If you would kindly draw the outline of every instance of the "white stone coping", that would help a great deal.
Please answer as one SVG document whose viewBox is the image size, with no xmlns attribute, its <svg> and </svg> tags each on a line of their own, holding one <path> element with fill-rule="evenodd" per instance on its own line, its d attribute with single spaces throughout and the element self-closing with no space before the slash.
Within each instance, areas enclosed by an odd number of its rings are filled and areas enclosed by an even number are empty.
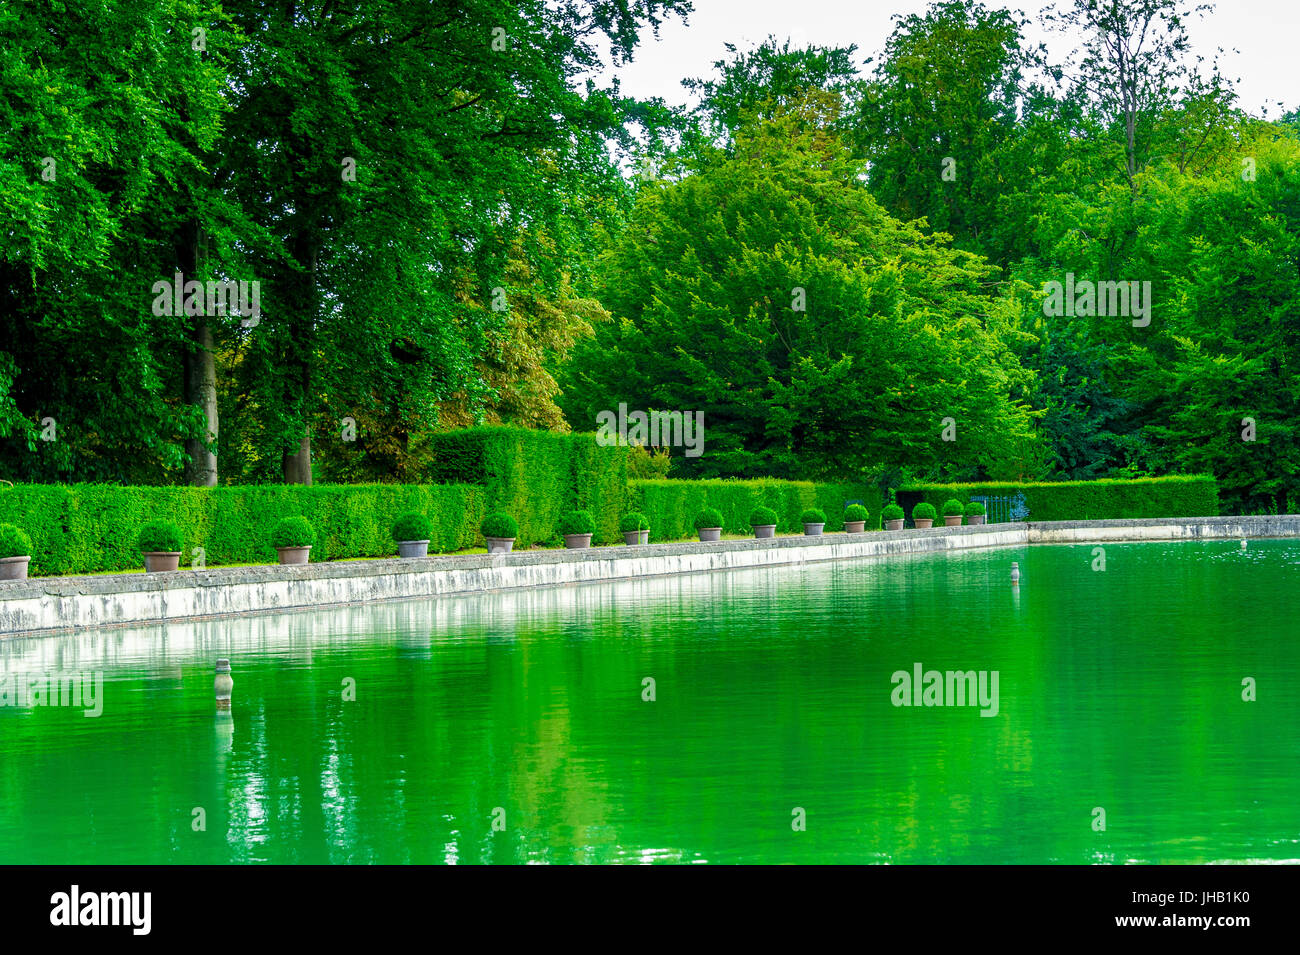
<svg viewBox="0 0 1300 955">
<path fill-rule="evenodd" d="M 601 581 L 978 548 L 1048 544 L 1285 537 L 1300 537 L 1300 515 L 1281 516 L 1007 523 L 867 533 L 613 546 L 574 550 L 536 550 L 497 555 L 436 555 L 424 558 L 340 561 L 294 566 L 276 565 L 178 570 L 174 572 L 42 578 L 0 583 L 0 638 L 267 613 Z"/>
</svg>

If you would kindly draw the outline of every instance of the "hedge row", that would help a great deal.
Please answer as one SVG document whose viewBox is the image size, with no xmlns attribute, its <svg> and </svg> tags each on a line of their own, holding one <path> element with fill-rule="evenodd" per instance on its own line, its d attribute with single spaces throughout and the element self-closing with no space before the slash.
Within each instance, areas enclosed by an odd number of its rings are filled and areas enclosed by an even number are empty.
<svg viewBox="0 0 1300 955">
<path fill-rule="evenodd" d="M 592 544 L 620 543 L 619 521 L 626 508 L 628 448 L 598 446 L 594 434 L 561 434 L 510 427 L 484 426 L 436 435 L 431 444 L 433 458 L 425 477 L 433 484 L 475 484 L 482 486 L 489 511 L 506 510 L 520 523 L 516 548 L 538 543 L 560 543 L 557 527 L 563 513 L 578 508 L 590 511 L 597 525 Z"/>
<path fill-rule="evenodd" d="M 801 533 L 800 515 L 805 508 L 814 507 L 822 509 L 827 517 L 826 531 L 843 530 L 843 511 L 847 502 L 858 501 L 869 509 L 868 527 L 878 527 L 880 507 L 876 491 L 863 485 L 843 484 L 816 484 L 812 482 L 758 479 L 754 480 L 647 480 L 631 482 L 631 509 L 645 513 L 649 519 L 651 542 L 696 537 L 694 518 L 705 506 L 722 511 L 724 533 L 750 534 L 750 514 L 759 505 L 770 507 L 778 513 L 777 533 Z"/>
<path fill-rule="evenodd" d="M 1219 514 L 1218 488 L 1214 478 L 1206 476 L 1171 476 L 1171 477 L 1043 483 L 955 484 L 906 485 L 901 491 L 922 493 L 922 499 L 940 509 L 945 501 L 954 497 L 966 504 L 974 496 L 1013 496 L 1022 493 L 1029 511 L 1028 520 L 1037 521 L 1160 518 L 1214 516 Z"/>
<path fill-rule="evenodd" d="M 431 551 L 454 551 L 482 544 L 478 529 L 486 510 L 483 488 L 460 485 L 421 486 L 405 485 L 236 486 L 212 488 L 174 487 L 125 487 L 113 485 L 76 484 L 0 486 L 0 523 L 18 524 L 33 538 L 32 575 L 64 575 L 136 569 L 143 566 L 136 538 L 142 524 L 159 518 L 176 523 L 184 535 L 183 566 L 191 566 L 200 547 L 206 564 L 275 563 L 278 556 L 268 541 L 272 527 L 282 517 L 304 515 L 313 523 L 318 536 L 311 560 L 390 556 L 397 552 L 390 531 L 396 516 L 410 510 L 423 512 L 433 524 Z"/>
</svg>

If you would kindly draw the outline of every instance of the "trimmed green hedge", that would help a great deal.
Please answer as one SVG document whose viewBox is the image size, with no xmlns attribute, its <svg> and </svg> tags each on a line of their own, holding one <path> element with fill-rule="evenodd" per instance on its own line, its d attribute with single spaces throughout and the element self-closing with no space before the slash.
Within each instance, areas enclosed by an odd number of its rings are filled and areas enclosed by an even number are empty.
<svg viewBox="0 0 1300 955">
<path fill-rule="evenodd" d="M 435 435 L 431 442 L 433 459 L 425 475 L 431 483 L 481 485 L 489 508 L 513 514 L 520 524 L 516 548 L 523 549 L 534 543 L 559 543 L 558 527 L 564 514 L 575 509 L 590 511 L 596 523 L 593 544 L 622 543 L 619 521 L 627 506 L 627 447 L 603 447 L 596 443 L 594 434 L 562 434 L 511 427 L 485 426 Z"/>
<path fill-rule="evenodd" d="M 425 486 L 379 484 L 359 485 L 262 485 L 209 488 L 177 487 L 125 487 L 113 485 L 77 484 L 0 486 L 0 523 L 15 523 L 28 530 L 33 542 L 31 575 L 61 575 L 137 569 L 143 566 L 136 538 L 145 522 L 168 519 L 182 529 L 182 567 L 193 565 L 195 547 L 203 547 L 205 564 L 275 563 L 278 557 L 270 542 L 270 531 L 281 518 L 302 515 L 318 530 L 312 561 L 395 555 L 391 531 L 394 516 L 412 510 L 427 514 L 433 525 L 430 551 L 456 551 L 483 543 L 477 528 L 485 513 L 483 488 L 459 485 Z"/>
<path fill-rule="evenodd" d="M 920 492 L 924 501 L 939 508 L 951 497 L 968 504 L 972 496 L 1012 496 L 1022 492 L 1029 511 L 1028 521 L 1043 521 L 1160 518 L 1215 516 L 1219 514 L 1218 486 L 1214 478 L 1206 476 L 1169 476 L 1171 477 L 1045 483 L 953 484 L 912 485 L 899 489 L 904 492 Z"/>
<path fill-rule="evenodd" d="M 483 545 L 479 525 L 490 510 L 503 510 L 520 520 L 519 549 L 533 542 L 559 543 L 559 521 L 567 510 L 589 510 L 597 523 L 593 544 L 621 543 L 620 518 L 633 509 L 648 516 L 652 541 L 695 539 L 694 519 L 706 506 L 722 512 L 725 533 L 749 536 L 751 514 L 761 505 L 776 511 L 778 533 L 802 533 L 801 512 L 816 507 L 827 513 L 826 531 L 842 531 L 846 502 L 860 499 L 869 510 L 867 528 L 880 527 L 881 508 L 874 487 L 778 480 L 626 481 L 628 449 L 597 447 L 592 435 L 563 435 L 503 428 L 480 428 L 438 436 L 439 477 L 477 478 L 483 482 L 422 485 L 259 485 L 206 488 L 174 487 L 127 487 L 93 484 L 0 486 L 0 522 L 21 526 L 32 537 L 32 575 L 61 575 L 137 569 L 143 565 L 136 537 L 149 520 L 174 522 L 183 533 L 182 566 L 190 566 L 202 546 L 206 565 L 276 562 L 268 531 L 282 518 L 302 514 L 318 531 L 313 560 L 391 556 L 396 550 L 391 534 L 394 517 L 415 510 L 432 520 L 431 552 L 449 552 Z M 1003 496 L 1023 492 L 1033 521 L 1210 516 L 1219 514 L 1217 483 L 1210 477 L 1169 477 L 1128 480 L 1019 484 L 918 485 L 906 488 L 938 508 L 949 498 L 968 503 L 972 495 Z"/>
<path fill-rule="evenodd" d="M 632 481 L 631 486 L 632 507 L 650 516 L 652 542 L 695 538 L 694 519 L 707 506 L 722 512 L 724 533 L 748 535 L 752 533 L 749 518 L 757 507 L 766 506 L 777 513 L 777 533 L 802 533 L 801 513 L 814 506 L 827 513 L 826 531 L 843 530 L 843 512 L 847 500 L 860 500 L 869 509 L 868 527 L 878 527 L 880 506 L 874 499 L 877 493 L 864 485 L 828 484 L 770 479 L 742 480 L 718 480 L 691 481 L 667 480 Z"/>
</svg>

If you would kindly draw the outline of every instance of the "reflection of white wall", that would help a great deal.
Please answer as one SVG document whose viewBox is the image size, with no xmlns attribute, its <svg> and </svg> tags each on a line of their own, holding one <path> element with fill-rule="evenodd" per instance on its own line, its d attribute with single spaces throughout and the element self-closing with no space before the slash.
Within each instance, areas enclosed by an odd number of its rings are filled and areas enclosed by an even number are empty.
<svg viewBox="0 0 1300 955">
<path fill-rule="evenodd" d="M 774 566 L 1003 545 L 1024 541 L 1024 525 L 954 528 L 889 535 L 866 534 L 784 538 L 774 541 L 738 540 L 711 544 L 679 543 L 637 548 L 612 547 L 570 552 L 526 552 L 515 555 L 439 557 L 406 562 L 394 560 L 329 563 L 295 567 L 226 568 L 152 576 L 139 574 L 15 582 L 0 600 L 0 636 L 191 620 L 372 603 L 387 600 L 415 600 L 507 590 L 527 590 L 584 583 Z"/>
<path fill-rule="evenodd" d="M 600 632 L 587 624 L 631 607 L 651 617 L 669 614 L 689 620 L 726 608 L 729 613 L 763 613 L 766 602 L 800 600 L 807 594 L 846 585 L 884 591 L 901 576 L 914 583 L 949 573 L 944 558 L 978 554 L 990 547 L 1123 541 L 1161 541 L 1300 537 L 1300 516 L 1159 520 L 1038 523 L 830 537 L 822 543 L 800 538 L 775 551 L 791 563 L 745 567 L 737 562 L 771 560 L 778 556 L 771 548 L 748 547 L 739 549 L 702 545 L 688 553 L 637 556 L 618 549 L 618 557 L 550 561 L 511 566 L 502 561 L 485 568 L 492 575 L 516 570 L 513 589 L 485 590 L 345 605 L 334 609 L 248 615 L 38 637 L 0 637 L 0 672 L 17 673 L 174 666 L 180 660 L 209 660 L 254 652 L 310 664 L 313 652 L 384 638 L 401 650 L 423 650 L 467 632 L 511 639 L 521 624 Z M 432 588 L 485 586 L 472 569 L 386 575 Z M 373 593 L 375 585 L 346 574 L 321 579 L 330 586 Z M 564 581 L 565 576 L 608 574 L 615 579 L 589 582 Z M 659 576 L 626 576 L 659 571 Z"/>
<path fill-rule="evenodd" d="M 659 615 L 678 611 L 689 619 L 708 607 L 775 599 L 809 588 L 830 588 L 838 565 L 831 562 L 788 566 L 751 568 L 722 573 L 636 578 L 563 587 L 544 587 L 358 605 L 329 610 L 259 615 L 19 639 L 0 639 L 0 672 L 39 672 L 127 667 L 163 670 L 179 661 L 258 654 L 310 664 L 312 652 L 385 638 L 401 649 L 421 650 L 470 630 L 511 639 L 519 625 L 583 628 L 593 620 L 632 608 Z M 898 568 L 893 562 L 854 565 L 862 574 L 882 579 Z"/>
</svg>

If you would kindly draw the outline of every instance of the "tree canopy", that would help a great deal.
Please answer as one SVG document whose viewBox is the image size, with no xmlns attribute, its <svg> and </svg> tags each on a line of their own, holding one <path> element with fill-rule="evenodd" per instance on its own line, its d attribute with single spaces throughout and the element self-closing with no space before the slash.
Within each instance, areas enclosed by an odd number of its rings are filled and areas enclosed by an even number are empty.
<svg viewBox="0 0 1300 955">
<path fill-rule="evenodd" d="M 65 8 L 18 0 L 0 10 L 0 452 L 0 475 L 11 480 L 165 482 L 422 480 L 431 433 L 482 421 L 590 431 L 603 410 L 703 413 L 706 452 L 698 458 L 668 450 L 673 475 L 1048 480 L 1208 471 L 1220 479 L 1226 508 L 1276 511 L 1296 500 L 1300 271 L 1300 122 L 1293 107 L 1275 120 L 1242 109 L 1214 51 L 1192 50 L 1186 26 L 1203 9 L 1191 0 L 1061 0 L 1046 15 L 1047 45 L 1030 44 L 1024 16 L 986 0 L 941 0 L 896 20 L 880 49 L 860 54 L 861 38 L 801 47 L 776 35 L 750 48 L 728 44 L 711 75 L 683 78 L 688 105 L 632 100 L 602 74 L 669 18 L 689 15 L 685 0 L 368 3 L 141 0 Z M 1046 306 L 1049 288 L 1147 288 L 1148 319 Z M 256 289 L 259 301 L 209 307 L 222 286 Z M 645 458 L 647 473 L 664 473 L 663 453 Z"/>
</svg>

